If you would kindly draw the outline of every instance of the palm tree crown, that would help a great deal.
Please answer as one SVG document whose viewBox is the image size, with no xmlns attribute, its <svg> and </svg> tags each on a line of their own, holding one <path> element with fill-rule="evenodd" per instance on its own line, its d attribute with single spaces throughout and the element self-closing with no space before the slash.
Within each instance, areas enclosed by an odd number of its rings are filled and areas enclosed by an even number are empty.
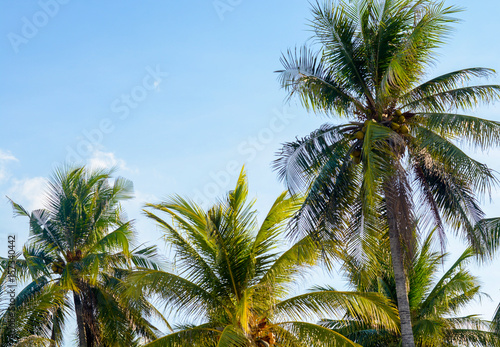
<svg viewBox="0 0 500 347">
<path fill-rule="evenodd" d="M 61 343 L 62 334 L 71 306 L 75 311 L 77 320 L 79 347 L 134 345 L 141 336 L 147 339 L 154 339 L 158 330 L 146 319 L 157 312 L 142 296 L 132 302 L 123 295 L 122 283 L 132 265 L 144 267 L 159 268 L 155 261 L 155 248 L 133 248 L 133 230 L 131 222 L 124 220 L 120 202 L 131 197 L 132 191 L 131 182 L 118 177 L 110 184 L 112 170 L 92 171 L 82 168 L 57 170 L 48 185 L 45 208 L 30 213 L 18 204 L 12 202 L 16 215 L 29 217 L 30 237 L 16 262 L 19 278 L 29 283 L 17 296 L 15 309 L 21 313 L 33 310 L 30 321 L 20 324 L 20 331 L 2 330 L 3 336 L 14 340 L 33 335 L 52 340 L 52 343 Z M 3 259 L 1 264 L 5 268 L 7 259 Z"/>
<path fill-rule="evenodd" d="M 183 325 L 176 331 L 147 345 L 152 346 L 276 346 L 352 346 L 357 345 L 338 333 L 308 321 L 325 317 L 329 314 L 342 314 L 347 311 L 362 320 L 370 320 L 376 324 L 387 323 L 394 328 L 397 320 L 392 307 L 384 302 L 383 296 L 371 293 L 361 293 L 340 292 L 332 290 L 314 291 L 294 297 L 289 296 L 295 281 L 304 275 L 304 270 L 319 259 L 319 251 L 307 237 L 282 253 L 283 244 L 278 242 L 284 226 L 297 207 L 298 201 L 288 198 L 286 193 L 279 195 L 259 227 L 256 214 L 252 208 L 253 202 L 247 203 L 248 187 L 243 171 L 233 191 L 207 211 L 193 203 L 177 196 L 162 204 L 147 204 L 153 211 L 146 211 L 147 215 L 158 223 L 166 233 L 166 241 L 175 248 L 175 264 L 179 272 L 147 271 L 131 277 L 132 284 L 129 293 L 146 293 L 157 296 L 181 318 L 182 314 L 197 318 L 193 324 Z M 169 216 L 168 221 L 159 217 L 155 212 L 164 212 Z"/>
</svg>

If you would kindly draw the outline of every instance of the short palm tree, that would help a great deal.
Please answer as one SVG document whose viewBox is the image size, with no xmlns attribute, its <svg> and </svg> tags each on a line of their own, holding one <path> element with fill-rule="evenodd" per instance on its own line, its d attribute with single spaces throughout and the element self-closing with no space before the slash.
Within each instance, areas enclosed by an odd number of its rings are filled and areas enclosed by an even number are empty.
<svg viewBox="0 0 500 347">
<path fill-rule="evenodd" d="M 306 108 L 350 121 L 339 125 L 325 125 L 307 137 L 285 145 L 274 167 L 291 192 L 307 191 L 305 202 L 295 219 L 294 234 L 300 238 L 305 233 L 325 232 L 329 238 L 358 237 L 361 231 L 375 232 L 382 229 L 375 220 L 383 213 L 389 230 L 390 244 L 396 283 L 403 347 L 414 346 L 404 262 L 409 263 L 415 242 L 416 209 L 412 202 L 416 192 L 428 220 L 433 218 L 444 245 L 444 225 L 448 224 L 477 250 L 485 250 L 487 235 L 474 228 L 483 215 L 474 194 L 488 192 L 497 181 L 488 167 L 472 159 L 456 146 L 456 140 L 481 149 L 500 144 L 500 123 L 457 113 L 459 109 L 468 110 L 483 102 L 492 102 L 500 97 L 500 85 L 467 85 L 474 78 L 491 76 L 494 71 L 486 68 L 466 68 L 424 81 L 427 68 L 434 62 L 435 51 L 447 36 L 458 8 L 446 7 L 442 1 L 417 0 L 352 0 L 314 5 L 311 25 L 320 50 L 318 54 L 307 48 L 288 52 L 282 59 L 284 69 L 279 71 L 280 81 L 291 97 L 297 95 Z"/>
<path fill-rule="evenodd" d="M 478 279 L 467 269 L 467 265 L 474 255 L 473 250 L 469 248 L 459 257 L 443 275 L 439 277 L 443 265 L 448 255 L 432 251 L 432 240 L 434 233 L 430 233 L 418 249 L 414 256 L 413 265 L 408 273 L 408 280 L 410 284 L 408 293 L 416 345 L 422 347 L 461 346 L 500 346 L 500 337 L 491 330 L 491 323 L 483 320 L 475 315 L 457 316 L 463 308 L 482 296 Z M 387 234 L 378 239 L 377 251 L 369 253 L 364 261 L 360 261 L 354 257 L 346 255 L 343 268 L 347 278 L 354 290 L 360 291 L 379 292 L 395 303 L 397 302 L 394 275 L 391 263 Z M 366 347 L 389 346 L 399 346 L 401 341 L 401 336 L 353 319 L 345 319 L 344 321 L 326 320 L 321 324 L 347 336 L 354 341 Z"/>
<path fill-rule="evenodd" d="M 33 303 L 46 308 L 40 318 L 27 322 L 22 334 L 14 335 L 5 330 L 6 338 L 17 340 L 35 335 L 52 340 L 54 344 L 62 342 L 62 333 L 70 308 L 74 308 L 77 322 L 78 347 L 101 346 L 132 346 L 138 343 L 139 337 L 154 339 L 158 331 L 147 319 L 152 315 L 158 315 L 154 307 L 141 297 L 132 300 L 123 295 L 124 280 L 133 266 L 158 269 L 159 265 L 155 262 L 156 248 L 132 248 L 134 232 L 130 221 L 124 220 L 120 202 L 131 197 L 132 183 L 119 177 L 110 185 L 112 170 L 89 171 L 83 167 L 56 171 L 48 186 L 45 208 L 30 213 L 21 206 L 12 202 L 16 214 L 29 218 L 30 238 L 15 262 L 19 281 L 29 282 L 16 297 L 16 306 L 5 309 L 3 318 L 7 319 L 10 310 L 19 311 Z M 55 301 L 44 293 L 57 293 L 63 300 Z M 5 269 L 7 260 L 3 258 L 2 265 Z"/>
<path fill-rule="evenodd" d="M 161 204 L 148 204 L 147 216 L 156 221 L 166 234 L 166 241 L 175 249 L 175 264 L 178 271 L 167 272 L 155 270 L 143 271 L 130 277 L 131 286 L 127 292 L 131 295 L 145 293 L 156 296 L 180 319 L 187 316 L 191 319 L 191 324 L 184 324 L 176 331 L 146 345 L 150 347 L 165 346 L 221 347 L 246 346 L 258 347 L 350 346 L 358 345 L 336 332 L 312 322 L 330 314 L 341 314 L 348 312 L 363 321 L 370 321 L 377 325 L 383 323 L 393 327 L 397 326 L 397 315 L 380 294 L 341 292 L 332 290 L 314 291 L 293 297 L 289 296 L 293 286 L 318 259 L 320 252 L 307 237 L 285 250 L 279 238 L 288 219 L 296 210 L 298 200 L 289 199 L 286 193 L 280 194 L 258 227 L 256 212 L 252 209 L 253 202 L 247 202 L 248 190 L 246 176 L 242 171 L 234 190 L 207 211 L 192 202 L 176 196 Z M 163 219 L 156 213 L 166 213 L 168 218 Z"/>
</svg>

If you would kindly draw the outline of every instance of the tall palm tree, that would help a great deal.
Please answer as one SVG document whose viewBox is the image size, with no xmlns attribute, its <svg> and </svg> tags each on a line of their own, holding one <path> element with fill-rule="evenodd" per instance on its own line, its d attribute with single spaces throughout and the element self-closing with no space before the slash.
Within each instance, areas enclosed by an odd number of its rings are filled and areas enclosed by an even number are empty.
<svg viewBox="0 0 500 347">
<path fill-rule="evenodd" d="M 382 295 L 370 293 L 355 293 L 330 290 L 310 292 L 293 297 L 288 296 L 297 280 L 304 275 L 307 269 L 318 261 L 320 252 L 307 237 L 287 249 L 279 241 L 287 220 L 297 209 L 297 200 L 291 200 L 285 192 L 278 197 L 259 227 L 256 212 L 252 207 L 254 202 L 247 202 L 248 189 L 246 177 L 242 170 L 234 190 L 207 211 L 194 203 L 177 196 L 160 204 L 148 204 L 147 216 L 156 221 L 166 234 L 165 239 L 175 250 L 175 269 L 169 272 L 156 270 L 144 271 L 130 277 L 131 285 L 128 291 L 130 295 L 145 293 L 156 296 L 171 310 L 175 312 L 178 320 L 186 316 L 190 318 L 192 324 L 181 325 L 177 331 L 149 343 L 147 347 L 166 346 L 221 347 L 246 346 L 258 347 L 353 346 L 357 345 L 337 332 L 310 322 L 330 314 L 341 314 L 348 312 L 363 321 L 371 321 L 375 324 L 388 324 L 394 329 L 398 322 L 392 306 L 386 304 Z M 163 219 L 156 213 L 165 213 L 168 218 Z"/>
<path fill-rule="evenodd" d="M 457 113 L 459 109 L 467 110 L 483 102 L 492 102 L 500 97 L 500 85 L 466 85 L 474 78 L 491 76 L 494 71 L 486 68 L 465 68 L 423 82 L 427 68 L 434 62 L 435 52 L 449 33 L 457 8 L 446 7 L 442 1 L 416 0 L 354 0 L 313 5 L 312 30 L 320 50 L 318 54 L 305 47 L 288 53 L 281 59 L 285 69 L 279 71 L 281 84 L 289 93 L 290 98 L 297 95 L 306 108 L 350 121 L 339 125 L 325 125 L 307 137 L 285 145 L 274 166 L 292 193 L 307 189 L 307 198 L 296 219 L 295 234 L 327 232 L 329 237 L 338 238 L 340 233 L 354 237 L 362 231 L 381 230 L 374 220 L 382 213 L 386 215 L 396 284 L 403 346 L 414 346 L 404 262 L 410 262 L 414 239 L 416 209 L 413 203 L 414 193 L 418 193 L 419 204 L 425 211 L 428 219 L 433 218 L 444 246 L 444 225 L 449 225 L 464 237 L 470 245 L 478 249 L 484 244 L 484 236 L 473 227 L 483 215 L 474 194 L 488 192 L 496 180 L 488 167 L 472 159 L 456 146 L 456 140 L 483 149 L 500 144 L 500 123 Z"/>
<path fill-rule="evenodd" d="M 457 316 L 461 310 L 473 301 L 481 298 L 480 285 L 478 279 L 466 267 L 475 254 L 470 248 L 463 252 L 441 277 L 437 277 L 448 255 L 432 251 L 432 244 L 434 233 L 430 233 L 414 254 L 413 265 L 408 273 L 409 289 L 409 300 L 412 317 L 413 329 L 416 345 L 422 347 L 461 346 L 499 346 L 500 337 L 491 330 L 491 324 L 475 315 Z M 396 304 L 394 273 L 392 269 L 387 235 L 383 235 L 376 240 L 378 244 L 377 251 L 369 253 L 363 262 L 345 252 L 344 268 L 347 279 L 355 291 L 379 292 Z M 402 340 L 399 334 L 395 334 L 361 322 L 352 317 L 343 321 L 327 320 L 323 321 L 323 325 L 340 332 L 354 341 L 366 347 L 387 346 L 398 346 Z"/>
<path fill-rule="evenodd" d="M 132 346 L 137 344 L 139 336 L 154 340 L 158 331 L 148 320 L 153 315 L 161 316 L 141 295 L 133 300 L 123 295 L 126 277 L 133 266 L 158 269 L 155 248 L 131 248 L 134 241 L 132 223 L 124 219 L 120 202 L 132 196 L 132 182 L 117 177 L 111 184 L 112 170 L 90 171 L 83 167 L 56 171 L 48 185 L 45 208 L 30 213 L 18 204 L 12 202 L 15 213 L 29 218 L 30 238 L 15 262 L 19 281 L 29 282 L 16 297 L 15 306 L 7 308 L 4 319 L 8 316 L 10 310 L 19 311 L 31 302 L 47 307 L 42 318 L 27 323 L 28 334 L 17 335 L 17 338 L 26 338 L 34 334 L 60 344 L 65 323 L 69 312 L 69 307 L 73 307 L 76 315 L 79 347 L 102 346 Z M 51 304 L 45 299 L 48 291 L 56 292 L 64 300 Z M 3 258 L 2 265 L 5 270 L 7 261 Z"/>
</svg>

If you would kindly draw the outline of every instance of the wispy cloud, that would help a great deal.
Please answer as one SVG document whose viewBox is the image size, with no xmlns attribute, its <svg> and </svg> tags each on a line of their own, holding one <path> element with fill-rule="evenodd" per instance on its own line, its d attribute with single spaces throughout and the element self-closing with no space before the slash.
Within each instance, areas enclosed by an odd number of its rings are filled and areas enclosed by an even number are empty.
<svg viewBox="0 0 500 347">
<path fill-rule="evenodd" d="M 116 168 L 120 170 L 131 171 L 126 164 L 126 162 L 122 159 L 117 158 L 113 152 L 106 152 L 98 150 L 95 150 L 92 155 L 88 160 L 87 165 L 91 169 L 101 169 Z"/>
<path fill-rule="evenodd" d="M 29 211 L 37 209 L 43 208 L 44 204 L 46 187 L 47 187 L 47 180 L 42 177 L 33 177 L 35 178 L 17 179 L 12 180 L 12 185 L 8 191 L 8 196 L 15 202 L 20 204 Z"/>
<path fill-rule="evenodd" d="M 4 162 L 9 161 L 18 161 L 18 159 L 8 151 L 3 151 L 5 150 L 0 149 L 0 161 Z"/>
</svg>

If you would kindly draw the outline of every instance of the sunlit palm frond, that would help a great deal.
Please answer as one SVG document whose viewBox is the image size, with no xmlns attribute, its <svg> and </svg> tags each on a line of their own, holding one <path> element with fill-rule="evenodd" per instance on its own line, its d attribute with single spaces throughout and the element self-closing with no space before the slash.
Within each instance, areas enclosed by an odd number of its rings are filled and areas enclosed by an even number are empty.
<svg viewBox="0 0 500 347">
<path fill-rule="evenodd" d="M 407 103 L 402 106 L 403 109 L 410 109 L 423 112 L 448 112 L 452 110 L 462 109 L 469 110 L 482 104 L 489 104 L 499 99 L 500 95 L 500 86 L 496 85 L 479 85 L 477 86 L 470 86 L 458 88 L 436 93 Z"/>
<path fill-rule="evenodd" d="M 301 341 L 302 346 L 323 347 L 357 347 L 361 346 L 335 331 L 319 325 L 311 323 L 296 321 L 290 321 L 288 322 L 280 323 L 279 326 L 285 328 L 287 332 L 294 334 L 297 340 Z M 287 337 L 283 333 L 281 336 Z"/>
<path fill-rule="evenodd" d="M 447 73 L 433 78 L 413 88 L 404 95 L 401 96 L 402 102 L 411 102 L 434 94 L 448 91 L 456 88 L 470 81 L 475 78 L 487 78 L 492 76 L 496 73 L 493 69 L 477 67 L 475 68 L 467 68 Z"/>
<path fill-rule="evenodd" d="M 436 133 L 446 139 L 459 141 L 459 143 L 464 142 L 469 145 L 474 147 L 478 147 L 484 150 L 500 144 L 500 123 L 495 121 L 465 115 L 449 113 L 435 113 L 423 112 L 416 115 L 422 117 L 421 122 L 428 130 Z"/>
<path fill-rule="evenodd" d="M 415 137 L 416 145 L 412 150 L 418 153 L 428 153 L 433 160 L 438 162 L 443 165 L 443 169 L 452 176 L 460 177 L 469 182 L 470 186 L 480 194 L 490 194 L 493 187 L 498 184 L 498 180 L 494 175 L 493 170 L 489 168 L 485 165 L 471 158 L 454 144 L 443 137 L 423 127 L 416 127 L 416 133 Z"/>
<path fill-rule="evenodd" d="M 283 314 L 282 320 L 296 320 L 300 317 L 306 317 L 310 319 L 320 320 L 322 318 L 327 317 L 348 315 L 355 318 L 359 321 L 373 324 L 373 326 L 382 327 L 390 330 L 397 331 L 397 327 L 398 319 L 396 311 L 392 305 L 387 301 L 385 297 L 376 293 L 365 293 L 336 291 L 331 288 L 316 288 L 313 292 L 296 296 L 292 298 L 284 300 L 276 304 L 276 314 L 279 318 Z"/>
<path fill-rule="evenodd" d="M 281 59 L 284 69 L 277 71 L 280 74 L 279 79 L 282 87 L 286 89 L 291 97 L 297 94 L 306 108 L 313 110 L 323 111 L 329 114 L 335 113 L 346 116 L 350 113 L 357 110 L 364 110 L 363 105 L 346 89 L 342 83 L 342 79 L 339 79 L 329 67 L 326 67 L 321 56 L 304 47 L 299 50 L 289 51 Z"/>
<path fill-rule="evenodd" d="M 217 338 L 220 336 L 222 332 L 211 324 L 207 324 L 201 326 L 184 329 L 170 334 L 160 338 L 145 345 L 144 347 L 183 347 L 187 345 L 195 347 L 217 347 Z"/>
</svg>

